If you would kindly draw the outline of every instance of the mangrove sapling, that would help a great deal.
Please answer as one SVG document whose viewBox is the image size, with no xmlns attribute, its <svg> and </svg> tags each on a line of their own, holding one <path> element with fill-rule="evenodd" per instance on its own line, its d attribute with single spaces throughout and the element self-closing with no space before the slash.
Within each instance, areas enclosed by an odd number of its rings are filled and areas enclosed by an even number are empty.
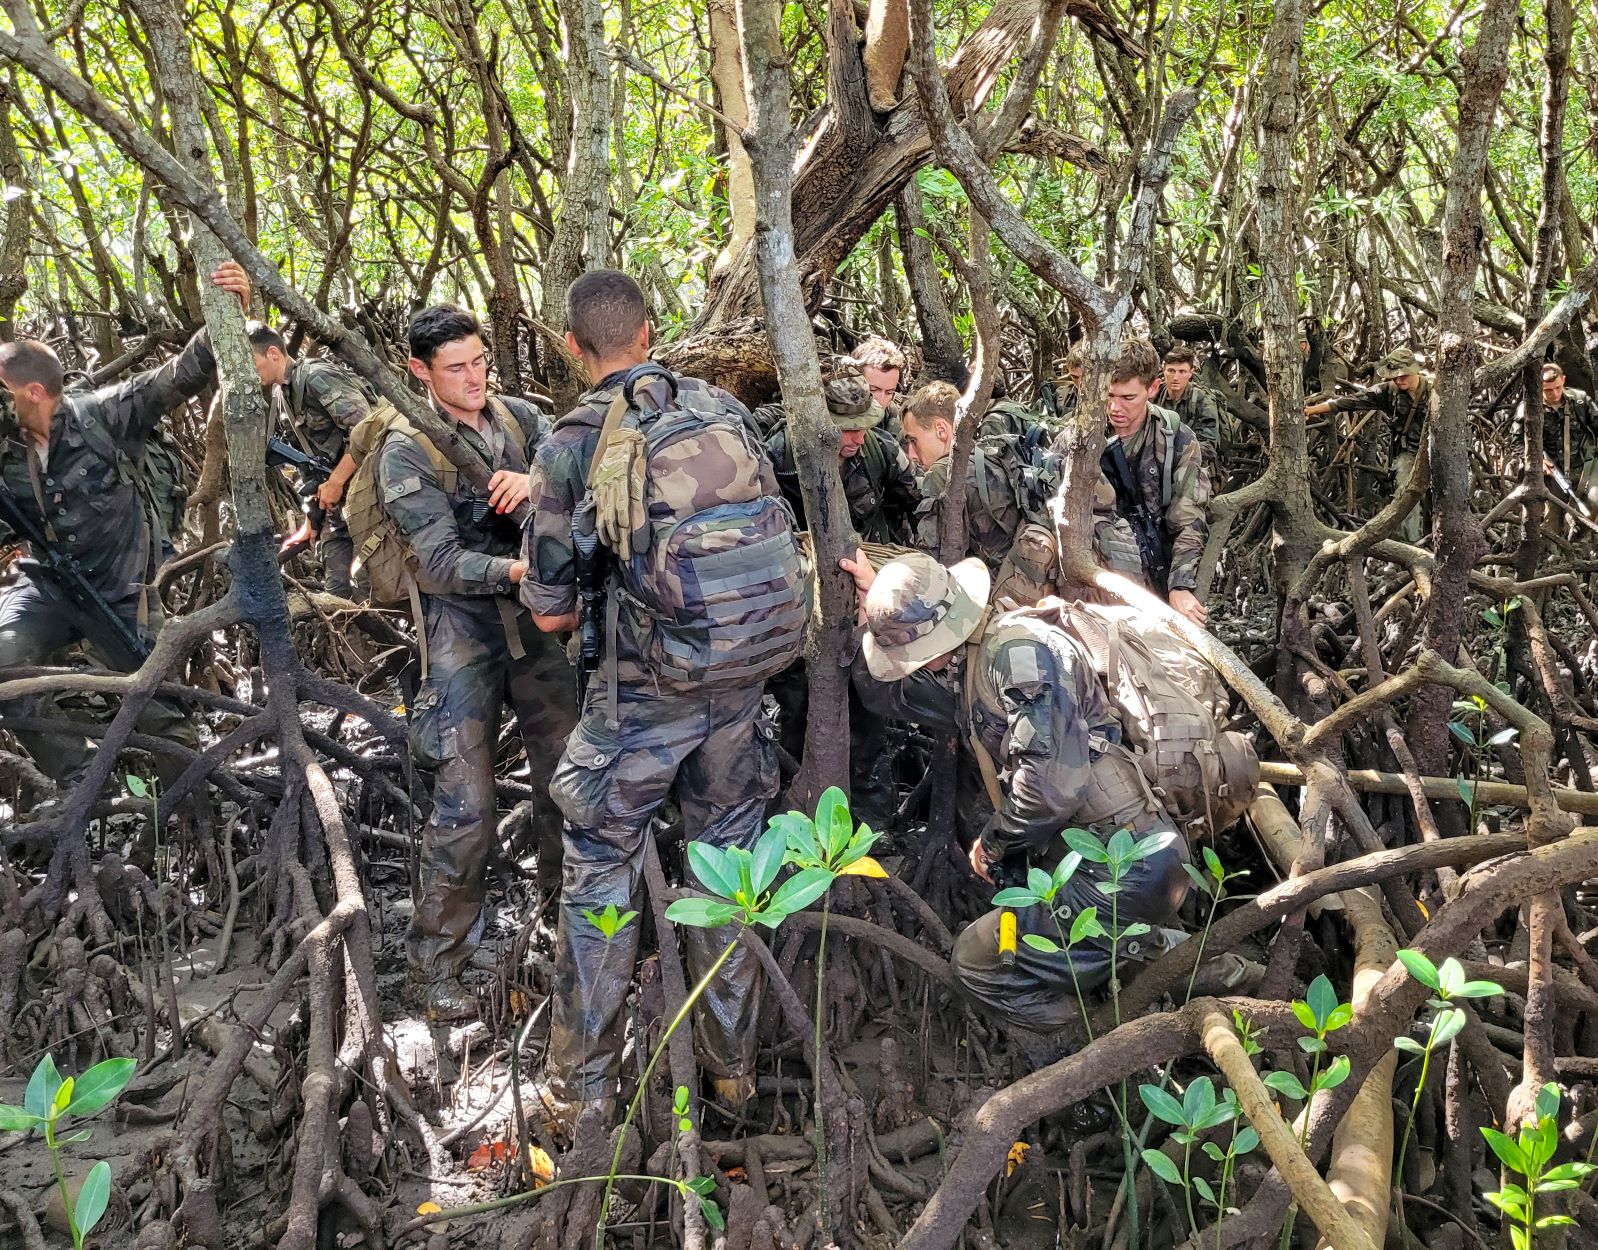
<svg viewBox="0 0 1598 1250">
<path fill-rule="evenodd" d="M 113 1101 L 132 1078 L 136 1062 L 130 1058 L 111 1058 L 93 1066 L 76 1078 L 61 1076 L 48 1052 L 37 1065 L 26 1087 L 23 1106 L 0 1105 L 0 1132 L 42 1129 L 75 1250 L 82 1250 L 85 1240 L 106 1211 L 111 1191 L 111 1167 L 105 1160 L 95 1162 L 74 1198 L 70 1192 L 62 1162 L 62 1146 L 86 1140 L 92 1135 L 88 1128 L 77 1129 L 65 1137 L 58 1135 L 65 1120 L 91 1117 Z"/>
<path fill-rule="evenodd" d="M 1485 1197 L 1511 1221 L 1509 1231 L 1514 1250 L 1534 1250 L 1538 1230 L 1575 1224 L 1573 1218 L 1560 1213 L 1537 1217 L 1536 1201 L 1539 1196 L 1575 1190 L 1588 1175 L 1598 1172 L 1598 1166 L 1585 1162 L 1572 1162 L 1549 1168 L 1559 1144 L 1558 1114 L 1562 1094 L 1558 1084 L 1547 1083 L 1539 1091 L 1534 1104 L 1534 1124 L 1522 1124 L 1515 1140 L 1492 1128 L 1480 1129 L 1492 1151 L 1506 1168 L 1524 1178 L 1524 1185 L 1507 1183 L 1499 1190 L 1486 1193 Z"/>
<path fill-rule="evenodd" d="M 1220 904 L 1231 896 L 1227 888 L 1228 883 L 1248 875 L 1246 870 L 1228 872 L 1216 852 L 1210 846 L 1203 846 L 1200 853 L 1205 867 L 1202 871 L 1190 863 L 1183 864 L 1184 870 L 1197 887 L 1209 900 L 1206 916 L 1197 940 L 1198 948 L 1183 998 L 1183 1005 L 1190 1001 L 1207 942 Z"/>
<path fill-rule="evenodd" d="M 1199 1229 L 1191 1198 L 1195 1191 L 1220 1213 L 1222 1201 L 1205 1179 L 1192 1174 L 1192 1148 L 1208 1131 L 1231 1123 L 1235 1127 L 1229 1150 L 1224 1154 L 1212 1143 L 1205 1143 L 1206 1153 L 1213 1147 L 1212 1159 L 1230 1164 L 1233 1153 L 1247 1153 L 1257 1142 L 1257 1135 L 1240 1146 L 1235 1126 L 1240 1111 L 1235 1093 L 1227 1088 L 1218 1099 L 1210 1077 L 1202 1075 L 1191 1082 L 1180 1101 L 1162 1087 L 1147 1083 L 1139 1087 L 1140 1098 L 1151 1114 L 1174 1127 L 1172 1138 L 1184 1148 L 1181 1170 L 1163 1152 L 1153 1149 L 1142 1149 L 1141 1156 L 1152 1172 L 1168 1183 L 1180 1186 L 1183 1193 L 1190 1233 L 1196 1236 Z M 1225 1188 L 1225 1176 L 1223 1172 L 1222 1194 Z"/>
</svg>

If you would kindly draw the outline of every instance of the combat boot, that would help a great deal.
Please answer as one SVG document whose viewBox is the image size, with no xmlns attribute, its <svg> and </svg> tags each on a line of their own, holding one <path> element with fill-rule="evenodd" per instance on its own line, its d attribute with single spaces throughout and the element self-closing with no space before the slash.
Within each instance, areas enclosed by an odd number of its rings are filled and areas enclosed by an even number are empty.
<svg viewBox="0 0 1598 1250">
<path fill-rule="evenodd" d="M 752 1075 L 745 1074 L 740 1076 L 712 1078 L 712 1087 L 718 1100 L 725 1106 L 732 1109 L 740 1108 L 754 1097 L 755 1083 Z"/>
<path fill-rule="evenodd" d="M 540 1080 L 531 1089 L 526 1101 L 527 1114 L 539 1120 L 550 1137 L 563 1144 L 573 1143 L 578 1117 L 591 1107 L 595 1110 L 595 1117 L 603 1119 L 607 1132 L 609 1120 L 614 1111 L 615 1098 L 601 1097 L 586 1100 L 569 1097 L 546 1080 Z"/>
<path fill-rule="evenodd" d="M 413 973 L 407 975 L 403 998 L 406 1006 L 429 1023 L 451 1023 L 476 1018 L 478 1014 L 477 998 L 456 975 L 425 980 Z"/>
</svg>

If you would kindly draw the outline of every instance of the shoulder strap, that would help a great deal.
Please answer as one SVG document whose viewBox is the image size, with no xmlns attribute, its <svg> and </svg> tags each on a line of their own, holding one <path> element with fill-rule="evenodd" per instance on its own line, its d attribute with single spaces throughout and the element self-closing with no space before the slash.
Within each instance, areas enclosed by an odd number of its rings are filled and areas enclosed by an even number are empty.
<svg viewBox="0 0 1598 1250">
<path fill-rule="evenodd" d="M 983 621 L 966 644 L 966 669 L 964 683 L 966 702 L 967 737 L 979 768 L 987 795 L 996 812 L 1002 804 L 1002 794 L 996 764 L 981 741 L 976 728 L 975 710 L 976 706 L 976 675 L 980 657 L 981 642 L 985 633 L 987 619 L 985 615 Z"/>
<path fill-rule="evenodd" d="M 591 491 L 593 487 L 598 468 L 605 455 L 609 442 L 618 428 L 629 407 L 624 390 L 618 390 L 608 407 L 586 478 L 586 486 Z"/>
</svg>

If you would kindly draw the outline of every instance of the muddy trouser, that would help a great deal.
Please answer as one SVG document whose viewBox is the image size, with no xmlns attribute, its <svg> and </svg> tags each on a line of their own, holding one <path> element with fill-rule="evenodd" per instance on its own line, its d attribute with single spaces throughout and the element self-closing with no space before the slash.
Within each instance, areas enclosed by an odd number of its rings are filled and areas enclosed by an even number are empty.
<svg viewBox="0 0 1598 1250">
<path fill-rule="evenodd" d="M 503 708 L 508 699 L 515 713 L 530 766 L 535 828 L 555 829 L 562 817 L 547 795 L 548 780 L 576 718 L 574 675 L 557 635 L 539 632 L 524 609 L 515 615 L 524 658 L 512 658 L 500 612 L 494 597 L 423 596 L 429 672 L 411 705 L 410 745 L 418 765 L 433 772 L 433 808 L 422 838 L 419 894 L 409 935 L 409 959 L 413 972 L 428 980 L 457 975 L 472 955 L 470 937 L 486 897 L 489 861 L 497 834 L 495 762 Z"/>
<path fill-rule="evenodd" d="M 562 1097 L 580 1101 L 613 1094 L 619 1072 L 621 1011 L 634 973 L 641 925 L 633 921 L 609 942 L 583 914 L 613 904 L 620 910 L 643 911 L 640 884 L 645 843 L 655 811 L 675 788 L 687 838 L 720 847 L 751 847 L 763 828 L 765 804 L 778 788 L 775 754 L 759 723 L 762 687 L 706 686 L 694 693 L 658 693 L 653 686 L 620 685 L 615 723 L 610 722 L 606 684 L 597 680 L 589 688 L 579 728 L 571 736 L 550 789 L 567 818 L 550 1043 L 546 1069 L 553 1091 Z M 699 1000 L 694 1023 L 702 1063 L 716 1077 L 736 1077 L 752 1073 L 761 976 L 755 956 L 738 946 Z M 677 932 L 686 949 L 690 984 L 699 981 L 734 937 L 733 928 L 681 928 Z"/>
<path fill-rule="evenodd" d="M 1018 940 L 1014 964 L 1006 969 L 998 960 L 999 908 L 970 923 L 958 936 L 952 956 L 954 976 L 969 997 L 1012 1023 L 1039 1032 L 1051 1032 L 1081 1018 L 1076 993 L 1086 994 L 1108 982 L 1111 970 L 1109 939 L 1084 939 L 1066 952 L 1047 954 Z M 1106 882 L 1105 866 L 1083 862 L 1057 897 L 1058 926 L 1044 906 L 1016 909 L 1018 935 L 1039 934 L 1064 947 L 1074 916 L 1089 906 L 1096 906 L 1102 926 L 1110 929 L 1112 914 L 1122 928 L 1137 921 L 1158 927 L 1173 916 L 1185 898 L 1189 882 L 1182 865 L 1189 861 L 1186 841 L 1178 836 L 1168 848 L 1131 866 L 1114 901 L 1100 887 Z M 1147 939 L 1123 939 L 1117 959 L 1128 964 L 1142 955 Z"/>
<path fill-rule="evenodd" d="M 863 822 L 880 831 L 887 828 L 897 808 L 892 762 L 885 750 L 887 722 L 864 706 L 852 682 L 848 682 L 850 730 L 850 786 L 851 810 L 857 822 Z M 806 734 L 809 690 L 807 670 L 803 662 L 796 662 L 768 681 L 768 690 L 781 708 L 781 747 L 796 760 L 802 760 Z"/>
<path fill-rule="evenodd" d="M 348 599 L 363 601 L 369 597 L 369 584 L 364 574 L 352 575 L 354 545 L 340 506 L 327 510 L 320 534 L 318 552 L 323 564 L 323 589 L 329 593 Z"/>
<path fill-rule="evenodd" d="M 24 576 L 0 596 L 0 668 L 45 664 L 52 655 L 85 637 L 76 608 L 62 602 L 55 593 Z M 42 772 L 66 788 L 87 767 L 95 749 L 87 740 L 71 736 L 20 731 L 16 735 Z M 189 715 L 175 702 L 153 698 L 146 706 L 136 725 L 139 733 L 170 740 L 192 748 L 199 742 L 195 726 Z M 5 728 L 5 715 L 53 716 L 55 704 L 47 695 L 0 705 L 0 728 Z M 185 766 L 172 755 L 155 755 L 157 774 L 165 781 L 175 781 Z M 119 616 L 137 633 L 138 596 L 134 596 L 113 605 Z M 163 624 L 159 604 L 150 596 L 150 615 L 142 634 L 152 641 Z M 95 648 L 95 658 L 109 667 L 113 667 Z"/>
<path fill-rule="evenodd" d="M 1399 539 L 1413 545 L 1421 541 L 1424 528 L 1430 528 L 1425 524 L 1429 510 L 1429 491 L 1402 522 L 1397 533 Z M 1409 477 L 1414 465 L 1416 457 L 1414 452 L 1405 451 L 1397 453 L 1393 461 L 1393 491 L 1401 489 Z"/>
</svg>

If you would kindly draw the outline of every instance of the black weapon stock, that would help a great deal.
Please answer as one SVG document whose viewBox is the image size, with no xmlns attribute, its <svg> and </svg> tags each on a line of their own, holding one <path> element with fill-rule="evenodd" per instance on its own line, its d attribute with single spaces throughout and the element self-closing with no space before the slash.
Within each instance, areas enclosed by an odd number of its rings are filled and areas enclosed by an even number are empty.
<svg viewBox="0 0 1598 1250">
<path fill-rule="evenodd" d="M 580 603 L 579 640 L 577 671 L 577 688 L 579 703 L 584 699 L 591 675 L 598 667 L 602 653 L 600 622 L 605 610 L 606 594 L 602 547 L 596 527 L 594 502 L 590 495 L 584 499 L 574 512 L 572 522 L 576 587 Z"/>
<path fill-rule="evenodd" d="M 36 582 L 53 589 L 77 616 L 80 630 L 114 668 L 130 673 L 140 667 L 151 651 L 150 645 L 119 615 L 87 579 L 76 559 L 55 549 L 40 526 L 5 489 L 0 489 L 0 523 L 29 546 L 35 558 L 19 562 L 18 568 Z"/>
<path fill-rule="evenodd" d="M 1138 547 L 1145 576 L 1152 589 L 1163 596 L 1168 592 L 1170 557 L 1161 519 L 1145 502 L 1120 439 L 1112 437 L 1107 442 L 1101 458 L 1101 467 L 1113 488 L 1117 499 L 1118 511 L 1128 520 Z"/>
<path fill-rule="evenodd" d="M 296 475 L 296 491 L 300 496 L 312 528 L 320 533 L 325 519 L 325 511 L 318 499 L 318 488 L 332 475 L 335 466 L 322 457 L 300 450 L 280 437 L 268 437 L 266 448 L 266 462 L 269 466 L 292 468 Z"/>
</svg>

